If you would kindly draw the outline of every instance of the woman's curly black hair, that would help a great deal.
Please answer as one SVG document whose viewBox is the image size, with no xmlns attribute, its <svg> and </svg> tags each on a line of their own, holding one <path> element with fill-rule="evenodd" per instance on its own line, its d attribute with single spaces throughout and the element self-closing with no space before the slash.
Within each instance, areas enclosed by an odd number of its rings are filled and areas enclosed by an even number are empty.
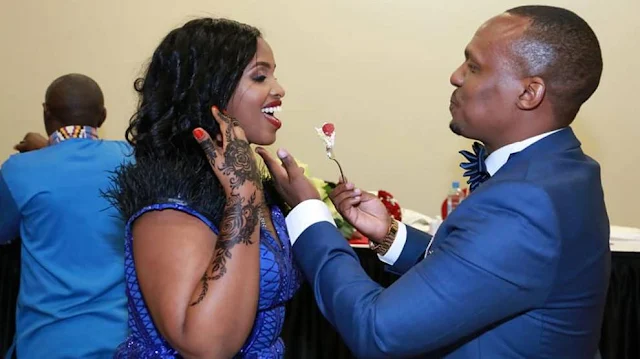
<svg viewBox="0 0 640 359">
<path fill-rule="evenodd" d="M 219 133 L 219 128 L 211 112 L 212 105 L 225 109 L 242 77 L 244 70 L 256 53 L 260 31 L 254 27 L 226 19 L 201 18 L 187 22 L 184 26 L 173 30 L 164 38 L 154 53 L 143 78 L 136 80 L 135 87 L 140 96 L 138 110 L 133 116 L 126 132 L 127 141 L 132 145 L 135 161 L 122 166 L 114 172 L 112 186 L 104 195 L 118 208 L 125 221 L 142 208 L 159 203 L 178 201 L 185 203 L 209 218 L 217 225 L 220 223 L 226 199 L 221 185 L 211 168 L 200 146 L 192 136 L 192 130 L 201 126 L 213 137 Z M 275 204 L 287 212 L 285 204 L 275 190 L 272 180 L 266 178 L 264 189 L 269 204 Z"/>
<path fill-rule="evenodd" d="M 257 28 L 228 19 L 201 18 L 187 22 L 184 26 L 173 30 L 165 37 L 155 51 L 143 78 L 136 80 L 135 87 L 140 96 L 138 110 L 132 118 L 126 133 L 127 140 L 134 148 L 134 154 L 137 160 L 150 156 L 157 158 L 173 158 L 179 153 L 201 153 L 201 149 L 192 136 L 192 130 L 199 126 L 208 131 L 214 139 L 219 129 L 211 113 L 211 106 L 225 109 L 241 78 L 244 70 L 256 53 L 258 38 L 262 35 Z"/>
</svg>

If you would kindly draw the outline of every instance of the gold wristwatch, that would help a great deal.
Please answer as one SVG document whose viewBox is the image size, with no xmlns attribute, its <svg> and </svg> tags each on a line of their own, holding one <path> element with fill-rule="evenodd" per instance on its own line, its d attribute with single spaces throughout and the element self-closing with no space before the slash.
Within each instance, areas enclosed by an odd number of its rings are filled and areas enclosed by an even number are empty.
<svg viewBox="0 0 640 359">
<path fill-rule="evenodd" d="M 389 249 L 395 239 L 398 229 L 398 222 L 393 218 L 391 218 L 391 223 L 386 235 L 383 239 L 381 243 L 376 243 L 370 240 L 369 239 L 369 244 L 370 248 L 380 255 L 385 255 Z"/>
</svg>

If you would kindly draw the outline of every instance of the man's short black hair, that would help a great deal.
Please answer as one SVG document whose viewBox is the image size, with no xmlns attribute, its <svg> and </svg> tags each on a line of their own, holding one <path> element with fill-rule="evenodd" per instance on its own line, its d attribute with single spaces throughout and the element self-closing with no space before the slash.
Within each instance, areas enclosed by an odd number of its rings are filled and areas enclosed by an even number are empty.
<svg viewBox="0 0 640 359">
<path fill-rule="evenodd" d="M 583 103 L 588 100 L 598 87 L 603 69 L 602 55 L 598 40 L 593 30 L 580 16 L 566 9 L 548 6 L 520 6 L 507 11 L 508 14 L 529 18 L 531 22 L 521 38 L 515 41 L 513 50 L 520 60 L 526 76 L 539 76 L 544 80 L 547 86 L 547 95 L 554 106 L 556 115 L 565 126 L 572 122 Z"/>
</svg>

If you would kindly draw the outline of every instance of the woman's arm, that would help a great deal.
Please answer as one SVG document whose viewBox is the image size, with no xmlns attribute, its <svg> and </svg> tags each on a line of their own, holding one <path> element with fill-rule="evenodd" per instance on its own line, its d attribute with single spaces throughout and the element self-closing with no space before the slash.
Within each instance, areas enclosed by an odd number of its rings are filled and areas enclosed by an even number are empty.
<svg viewBox="0 0 640 359">
<path fill-rule="evenodd" d="M 228 206 L 223 221 L 227 221 L 227 225 L 222 225 L 219 237 L 214 234 L 203 221 L 188 214 L 174 210 L 150 212 L 141 216 L 133 227 L 133 249 L 138 278 L 144 298 L 157 329 L 170 344 L 187 358 L 229 358 L 238 352 L 250 333 L 256 314 L 259 291 L 259 227 L 255 224 L 248 238 L 250 245 L 232 245 L 239 240 L 238 231 L 232 231 L 231 219 L 238 216 L 237 208 Z"/>
</svg>

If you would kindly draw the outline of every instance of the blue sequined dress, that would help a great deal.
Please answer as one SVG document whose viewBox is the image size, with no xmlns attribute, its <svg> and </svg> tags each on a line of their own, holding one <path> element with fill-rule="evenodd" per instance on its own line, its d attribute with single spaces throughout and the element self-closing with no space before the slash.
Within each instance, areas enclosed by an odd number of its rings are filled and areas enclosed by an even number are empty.
<svg viewBox="0 0 640 359">
<path fill-rule="evenodd" d="M 284 345 L 279 335 L 283 325 L 285 314 L 285 304 L 293 295 L 299 286 L 299 275 L 293 264 L 290 244 L 283 215 L 277 206 L 272 206 L 271 211 L 273 223 L 280 241 L 275 240 L 268 230 L 261 228 L 260 239 L 260 291 L 257 315 L 251 333 L 236 358 L 261 359 L 284 358 Z M 125 274 L 127 283 L 129 338 L 117 348 L 115 358 L 138 358 L 151 359 L 182 358 L 160 334 L 155 327 L 141 293 L 134 264 L 132 249 L 133 247 L 131 225 L 136 218 L 149 211 L 168 209 L 183 211 L 198 218 L 208 225 L 218 235 L 218 230 L 209 219 L 180 201 L 171 201 L 167 203 L 156 204 L 143 208 L 130 218 L 126 226 L 125 259 Z"/>
</svg>

